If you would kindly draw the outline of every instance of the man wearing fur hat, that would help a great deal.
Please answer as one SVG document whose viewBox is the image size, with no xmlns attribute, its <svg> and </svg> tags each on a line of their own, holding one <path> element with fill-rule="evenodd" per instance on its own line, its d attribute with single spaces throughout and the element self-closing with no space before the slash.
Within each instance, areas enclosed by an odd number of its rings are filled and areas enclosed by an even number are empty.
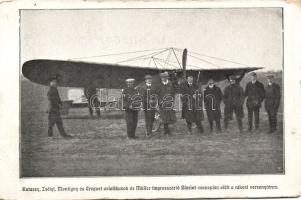
<svg viewBox="0 0 301 200">
<path fill-rule="evenodd" d="M 229 121 L 232 117 L 233 112 L 234 112 L 237 120 L 239 131 L 242 132 L 243 130 L 242 122 L 242 118 L 244 117 L 243 107 L 244 101 L 244 95 L 243 88 L 237 83 L 236 82 L 236 77 L 232 75 L 229 78 L 230 84 L 224 90 L 224 92 L 223 101 L 225 105 L 224 110 L 224 122 L 225 130 L 226 128 L 227 130 Z"/>
<path fill-rule="evenodd" d="M 221 120 L 221 111 L 220 106 L 222 99 L 223 96 L 221 90 L 218 86 L 216 86 L 213 79 L 211 77 L 208 82 L 208 86 L 205 88 L 204 93 L 204 98 L 205 106 L 209 123 L 210 127 L 210 132 L 214 131 L 213 130 L 213 123 L 215 120 L 217 131 L 217 133 L 220 133 L 221 131 L 220 118 Z"/>
</svg>

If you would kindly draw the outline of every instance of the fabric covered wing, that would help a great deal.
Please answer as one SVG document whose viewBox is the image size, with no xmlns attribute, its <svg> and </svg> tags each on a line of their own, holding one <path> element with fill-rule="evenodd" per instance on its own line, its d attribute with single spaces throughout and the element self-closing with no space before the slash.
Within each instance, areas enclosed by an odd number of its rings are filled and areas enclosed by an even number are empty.
<svg viewBox="0 0 301 200">
<path fill-rule="evenodd" d="M 80 87 L 82 88 L 93 85 L 99 88 L 108 88 L 117 89 L 125 87 L 125 79 L 130 78 L 135 78 L 137 84 L 144 81 L 145 74 L 156 75 L 156 82 L 160 81 L 158 74 L 162 71 L 166 70 L 155 68 L 140 67 L 120 65 L 82 62 L 53 60 L 31 60 L 24 63 L 22 69 L 23 75 L 28 79 L 36 83 L 44 85 L 49 85 L 50 78 L 54 77 L 58 77 L 59 81 L 59 86 L 64 87 Z M 208 79 L 212 78 L 216 81 L 221 81 L 227 79 L 229 75 L 235 75 L 243 77 L 245 73 L 259 69 L 259 67 L 249 67 L 218 69 L 205 68 L 201 68 L 187 70 L 187 75 L 192 75 L 196 78 L 198 77 L 199 81 L 203 83 L 207 83 Z M 181 76 L 182 70 L 176 69 L 178 71 L 177 77 Z M 167 71 L 176 70 L 174 69 L 170 69 Z"/>
<path fill-rule="evenodd" d="M 127 66 L 123 66 L 110 64 L 102 64 L 82 62 L 71 61 L 49 60 L 31 60 L 24 63 L 22 68 L 22 72 L 25 77 L 30 80 L 36 83 L 44 85 L 49 85 L 50 78 L 55 76 L 58 77 L 59 82 L 59 86 L 64 87 L 86 87 L 92 84 L 99 87 L 104 88 L 120 88 L 124 87 L 125 83 L 125 79 L 130 77 L 135 78 L 138 82 L 143 81 L 146 74 L 154 75 L 159 73 L 158 69 Z"/>
<path fill-rule="evenodd" d="M 259 67 L 245 67 L 247 68 L 243 68 L 237 69 L 238 68 L 232 69 L 227 69 L 209 70 L 204 70 L 199 72 L 195 71 L 191 72 L 195 74 L 195 77 L 199 77 L 199 81 L 203 83 L 204 84 L 206 84 L 209 79 L 212 78 L 213 78 L 215 82 L 224 81 L 222 80 L 229 79 L 227 78 L 231 75 L 234 75 L 238 77 L 238 79 L 242 79 L 244 77 L 245 73 L 259 69 L 262 69 Z"/>
</svg>

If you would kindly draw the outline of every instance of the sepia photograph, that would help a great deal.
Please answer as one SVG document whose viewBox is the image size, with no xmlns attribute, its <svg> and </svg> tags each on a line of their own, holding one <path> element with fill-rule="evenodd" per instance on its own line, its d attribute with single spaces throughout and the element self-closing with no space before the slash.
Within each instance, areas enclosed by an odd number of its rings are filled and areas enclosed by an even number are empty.
<svg viewBox="0 0 301 200">
<path fill-rule="evenodd" d="M 235 8 L 135 8 L 71 9 L 19 9 L 20 56 L 20 177 L 108 177 L 128 176 L 221 175 L 285 175 L 285 156 L 283 80 L 284 58 L 283 7 L 257 7 Z"/>
</svg>

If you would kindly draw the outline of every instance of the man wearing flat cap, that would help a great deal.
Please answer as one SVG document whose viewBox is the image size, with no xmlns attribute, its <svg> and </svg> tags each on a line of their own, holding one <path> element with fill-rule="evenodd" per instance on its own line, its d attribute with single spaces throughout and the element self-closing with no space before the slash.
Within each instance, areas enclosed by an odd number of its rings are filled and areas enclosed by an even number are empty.
<svg viewBox="0 0 301 200">
<path fill-rule="evenodd" d="M 192 123 L 195 123 L 197 127 L 199 133 L 203 133 L 204 132 L 202 124 L 202 122 L 204 119 L 203 109 L 202 104 L 203 100 L 202 91 L 194 81 L 194 80 L 193 76 L 188 76 L 186 81 L 181 84 L 181 91 L 182 111 L 182 116 L 186 121 L 189 134 L 192 134 Z"/>
<path fill-rule="evenodd" d="M 63 126 L 63 122 L 61 118 L 60 111 L 62 104 L 62 102 L 59 95 L 57 87 L 57 77 L 52 77 L 50 80 L 50 87 L 47 94 L 49 103 L 48 110 L 48 136 L 51 137 L 53 136 L 53 126 L 56 125 L 59 131 L 60 135 L 64 138 L 71 138 L 73 137 L 67 134 L 66 133 Z"/>
<path fill-rule="evenodd" d="M 248 129 L 251 133 L 253 126 L 253 114 L 255 118 L 255 130 L 258 131 L 259 129 L 259 113 L 261 106 L 261 104 L 265 97 L 265 92 L 263 84 L 257 80 L 257 75 L 254 71 L 250 74 L 251 80 L 249 83 L 247 83 L 245 90 L 245 95 L 247 99 L 246 105 L 248 110 L 248 121 L 249 127 Z"/>
<path fill-rule="evenodd" d="M 279 85 L 275 83 L 274 82 L 274 76 L 272 75 L 268 75 L 267 78 L 267 84 L 265 88 L 265 101 L 264 103 L 266 111 L 268 115 L 269 121 L 269 126 L 270 128 L 269 133 L 272 133 L 276 131 L 277 127 L 277 114 L 280 103 L 281 94 Z"/>
<path fill-rule="evenodd" d="M 176 116 L 174 108 L 175 95 L 175 91 L 173 86 L 169 79 L 169 74 L 166 72 L 160 74 L 161 79 L 161 83 L 156 87 L 156 91 L 159 97 L 159 103 L 160 115 L 162 122 L 164 126 L 164 135 L 171 135 L 169 128 L 169 124 L 175 123 L 176 121 Z"/>
<path fill-rule="evenodd" d="M 127 135 L 128 139 L 133 139 L 137 138 L 135 135 L 138 119 L 138 111 L 140 110 L 141 106 L 141 102 L 142 100 L 137 89 L 134 88 L 135 79 L 131 78 L 129 78 L 125 80 L 127 86 L 122 92 L 122 98 L 123 108 L 125 111 L 125 117 L 127 128 Z"/>
<path fill-rule="evenodd" d="M 224 92 L 223 101 L 225 105 L 224 110 L 224 122 L 225 130 L 226 128 L 227 130 L 229 121 L 232 117 L 233 112 L 234 112 L 237 120 L 239 131 L 242 132 L 243 128 L 242 123 L 242 119 L 244 116 L 243 110 L 244 96 L 243 88 L 237 83 L 236 82 L 236 77 L 232 75 L 230 76 L 229 77 L 230 85 L 226 86 L 224 90 Z"/>
<path fill-rule="evenodd" d="M 150 75 L 146 75 L 144 84 L 139 88 L 139 92 L 143 99 L 143 107 L 145 116 L 146 132 L 146 136 L 151 136 L 152 132 L 153 125 L 155 114 L 156 109 L 158 101 L 157 100 L 153 95 L 157 94 L 155 93 L 155 89 L 152 83 L 152 76 Z"/>
</svg>

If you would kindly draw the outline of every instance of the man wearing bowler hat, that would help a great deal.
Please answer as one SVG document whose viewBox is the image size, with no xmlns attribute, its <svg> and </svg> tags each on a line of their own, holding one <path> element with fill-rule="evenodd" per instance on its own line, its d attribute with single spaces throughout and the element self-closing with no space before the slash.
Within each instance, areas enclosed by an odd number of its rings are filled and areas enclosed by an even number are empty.
<svg viewBox="0 0 301 200">
<path fill-rule="evenodd" d="M 247 99 L 246 105 L 248 110 L 248 121 L 249 127 L 248 129 L 251 133 L 253 126 L 253 114 L 255 118 L 255 130 L 258 131 L 259 129 L 259 113 L 261 106 L 262 101 L 263 101 L 265 96 L 265 92 L 263 84 L 257 80 L 257 75 L 254 71 L 250 74 L 251 78 L 251 82 L 247 83 L 245 90 L 245 95 Z"/>
<path fill-rule="evenodd" d="M 269 126 L 270 128 L 269 133 L 273 133 L 277 128 L 277 114 L 280 103 L 281 94 L 279 85 L 275 83 L 274 82 L 274 76 L 272 75 L 268 75 L 267 78 L 267 85 L 265 88 L 265 103 L 264 101 L 266 111 L 268 115 L 269 121 Z"/>
<path fill-rule="evenodd" d="M 134 139 L 138 137 L 135 135 L 138 119 L 138 111 L 140 110 L 141 106 L 141 102 L 142 100 L 140 95 L 139 97 L 139 93 L 138 90 L 134 88 L 135 79 L 131 78 L 129 78 L 125 80 L 127 86 L 122 92 L 122 98 L 123 108 L 125 111 L 125 117 L 127 129 L 127 135 L 128 139 Z"/>
<path fill-rule="evenodd" d="M 59 131 L 60 135 L 64 138 L 71 138 L 73 137 L 67 134 L 66 133 L 64 129 L 63 124 L 60 113 L 60 110 L 62 106 L 62 102 L 59 95 L 57 87 L 57 77 L 52 77 L 50 80 L 50 86 L 47 94 L 49 103 L 48 110 L 48 136 L 51 137 L 53 136 L 53 126 L 56 125 Z"/>
<path fill-rule="evenodd" d="M 150 75 L 146 75 L 145 78 L 145 83 L 140 87 L 139 92 L 143 99 L 143 107 L 145 115 L 146 132 L 146 136 L 151 136 L 152 132 L 153 125 L 155 114 L 156 109 L 158 101 L 154 95 L 156 95 L 154 87 L 152 83 L 152 76 Z"/>
</svg>

